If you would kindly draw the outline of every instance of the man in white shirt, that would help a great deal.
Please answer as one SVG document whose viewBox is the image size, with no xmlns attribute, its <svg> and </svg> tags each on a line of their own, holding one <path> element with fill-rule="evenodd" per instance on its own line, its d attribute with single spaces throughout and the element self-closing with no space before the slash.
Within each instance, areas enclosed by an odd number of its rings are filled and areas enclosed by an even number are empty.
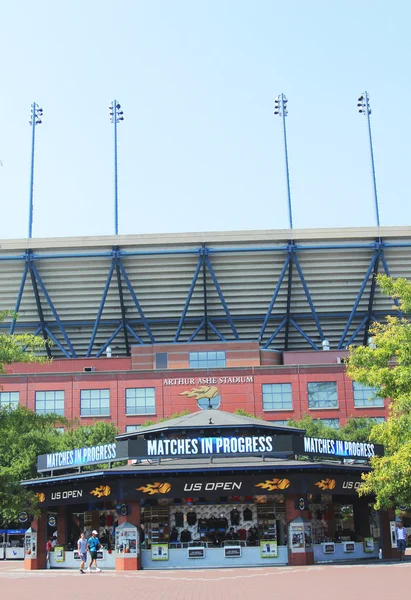
<svg viewBox="0 0 411 600">
<path fill-rule="evenodd" d="M 402 521 L 399 521 L 396 529 L 397 543 L 397 547 L 400 553 L 400 561 L 403 561 L 406 548 L 407 534 L 406 530 L 403 526 L 403 525 Z"/>
</svg>

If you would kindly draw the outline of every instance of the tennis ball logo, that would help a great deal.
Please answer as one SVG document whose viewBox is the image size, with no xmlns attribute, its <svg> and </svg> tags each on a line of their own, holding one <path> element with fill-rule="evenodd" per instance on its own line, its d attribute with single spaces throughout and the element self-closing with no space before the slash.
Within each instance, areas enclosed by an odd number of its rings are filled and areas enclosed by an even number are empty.
<svg viewBox="0 0 411 600">
<path fill-rule="evenodd" d="M 35 496 L 36 496 L 39 503 L 43 503 L 45 500 L 45 494 L 43 493 L 36 493 Z"/>
<path fill-rule="evenodd" d="M 268 491 L 283 490 L 287 489 L 290 485 L 290 481 L 288 479 L 278 478 L 274 478 L 270 480 L 267 480 L 258 484 L 255 486 L 264 489 Z"/>
</svg>

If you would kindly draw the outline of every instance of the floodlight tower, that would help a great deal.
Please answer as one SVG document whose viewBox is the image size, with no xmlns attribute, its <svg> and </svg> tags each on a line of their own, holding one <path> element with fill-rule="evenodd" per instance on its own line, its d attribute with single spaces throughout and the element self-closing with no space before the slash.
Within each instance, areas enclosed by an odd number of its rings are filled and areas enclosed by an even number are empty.
<svg viewBox="0 0 411 600">
<path fill-rule="evenodd" d="M 28 238 L 32 238 L 33 218 L 33 199 L 34 177 L 34 167 L 35 145 L 35 130 L 36 126 L 42 123 L 43 109 L 39 107 L 37 103 L 33 102 L 31 106 L 31 118 L 29 122 L 32 129 L 31 157 L 30 182 L 29 212 Z"/>
<path fill-rule="evenodd" d="M 283 131 L 284 144 L 285 164 L 286 170 L 287 192 L 288 205 L 289 227 L 292 231 L 293 227 L 292 207 L 291 203 L 290 180 L 289 173 L 288 150 L 287 144 L 286 119 L 288 115 L 287 105 L 288 101 L 285 95 L 282 93 L 276 97 L 275 102 L 274 114 L 282 117 Z"/>
<path fill-rule="evenodd" d="M 379 210 L 377 190 L 375 169 L 373 147 L 371 128 L 371 124 L 370 119 L 371 111 L 368 92 L 365 91 L 358 99 L 357 106 L 360 113 L 366 116 L 368 129 L 370 154 L 372 171 L 372 175 L 374 195 L 375 209 L 376 219 L 378 230 L 380 227 L 380 223 Z"/>
<path fill-rule="evenodd" d="M 121 109 L 121 105 L 114 99 L 109 108 L 110 112 L 110 120 L 114 127 L 114 213 L 115 235 L 118 235 L 118 171 L 117 148 L 117 126 L 119 122 L 124 120 L 123 112 Z"/>
</svg>

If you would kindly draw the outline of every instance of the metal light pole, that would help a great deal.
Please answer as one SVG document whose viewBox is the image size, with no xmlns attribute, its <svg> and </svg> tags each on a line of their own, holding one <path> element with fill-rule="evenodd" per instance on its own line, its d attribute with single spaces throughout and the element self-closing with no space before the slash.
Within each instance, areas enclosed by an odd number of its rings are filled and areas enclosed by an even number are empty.
<svg viewBox="0 0 411 600">
<path fill-rule="evenodd" d="M 370 156 L 371 158 L 372 174 L 374 194 L 375 207 L 377 227 L 379 228 L 380 224 L 379 209 L 377 192 L 376 179 L 374 159 L 373 146 L 371 130 L 371 126 L 370 119 L 371 111 L 368 92 L 364 92 L 358 99 L 357 107 L 358 107 L 360 113 L 361 113 L 367 117 L 367 121 L 369 138 Z"/>
<path fill-rule="evenodd" d="M 292 208 L 291 203 L 290 180 L 289 173 L 288 152 L 287 141 L 286 122 L 285 118 L 288 114 L 287 105 L 288 101 L 285 95 L 282 93 L 276 97 L 275 102 L 274 114 L 282 117 L 283 129 L 284 144 L 285 162 L 286 171 L 287 189 L 288 207 L 289 221 L 289 227 L 292 231 L 293 227 Z"/>
<path fill-rule="evenodd" d="M 124 120 L 123 111 L 121 111 L 121 105 L 114 99 L 109 108 L 110 112 L 110 120 L 114 127 L 114 213 L 115 235 L 118 235 L 118 171 L 117 148 L 117 123 Z"/>
<path fill-rule="evenodd" d="M 29 123 L 32 129 L 31 160 L 30 181 L 29 213 L 28 238 L 32 238 L 33 218 L 33 199 L 34 177 L 34 165 L 35 143 L 35 127 L 43 122 L 42 121 L 41 118 L 43 114 L 43 109 L 39 108 L 38 104 L 34 102 L 31 106 L 31 119 Z"/>
</svg>

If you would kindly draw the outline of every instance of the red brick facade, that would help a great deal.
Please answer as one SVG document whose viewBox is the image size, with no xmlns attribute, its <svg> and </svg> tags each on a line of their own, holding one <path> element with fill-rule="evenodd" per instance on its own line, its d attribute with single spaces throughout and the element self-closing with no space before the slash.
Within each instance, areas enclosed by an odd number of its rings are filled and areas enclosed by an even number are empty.
<svg viewBox="0 0 411 600">
<path fill-rule="evenodd" d="M 123 433 L 127 425 L 138 425 L 150 419 L 155 420 L 188 409 L 193 412 L 198 410 L 197 400 L 181 394 L 203 385 L 217 387 L 221 401 L 220 410 L 231 412 L 239 408 L 271 421 L 282 421 L 292 418 L 299 418 L 308 413 L 315 418 L 326 419 L 339 419 L 342 426 L 350 416 L 386 417 L 387 400 L 384 407 L 355 408 L 354 403 L 353 382 L 345 375 L 345 365 L 340 361 L 346 356 L 346 352 L 330 352 L 278 353 L 261 351 L 257 343 L 227 342 L 170 345 L 138 346 L 133 348 L 131 358 L 113 358 L 57 360 L 49 364 L 15 364 L 8 367 L 8 374 L 0 377 L 1 392 L 19 391 L 21 405 L 35 410 L 35 391 L 64 391 L 64 408 L 66 418 L 80 417 L 83 424 L 92 423 L 96 418 L 115 422 Z M 82 417 L 80 413 L 80 390 L 110 389 L 110 417 Z M 323 382 L 336 381 L 338 393 L 338 408 L 309 409 L 307 383 L 312 382 Z M 155 414 L 126 415 L 126 388 L 155 388 Z M 292 387 L 292 410 L 264 410 L 262 384 L 290 383 Z M 226 368 L 189 369 L 189 352 L 225 352 Z M 155 369 L 156 353 L 168 353 L 168 369 Z"/>
</svg>

